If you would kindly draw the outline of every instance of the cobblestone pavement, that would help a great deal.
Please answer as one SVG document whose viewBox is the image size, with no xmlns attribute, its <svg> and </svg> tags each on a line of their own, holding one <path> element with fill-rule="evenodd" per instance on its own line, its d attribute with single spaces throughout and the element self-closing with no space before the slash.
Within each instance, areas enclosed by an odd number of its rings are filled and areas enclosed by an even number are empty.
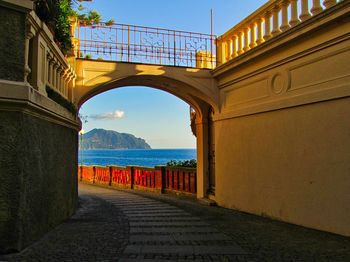
<svg viewBox="0 0 350 262">
<path fill-rule="evenodd" d="M 157 195 L 149 193 L 131 193 L 127 191 L 120 191 L 80 184 L 80 192 L 81 206 L 75 215 L 65 223 L 56 228 L 39 241 L 18 254 L 14 254 L 1 258 L 0 261 L 318 261 L 350 261 L 350 238 L 329 234 L 226 209 L 201 205 L 194 199 L 186 197 L 170 195 Z"/>
</svg>

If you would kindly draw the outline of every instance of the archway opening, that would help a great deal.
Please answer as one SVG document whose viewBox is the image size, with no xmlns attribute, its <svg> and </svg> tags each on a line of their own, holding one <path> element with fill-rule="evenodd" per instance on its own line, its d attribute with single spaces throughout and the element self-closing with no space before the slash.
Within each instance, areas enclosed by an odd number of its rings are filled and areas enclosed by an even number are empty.
<svg viewBox="0 0 350 262">
<path fill-rule="evenodd" d="M 95 158 L 85 152 L 80 155 L 79 164 L 108 165 L 112 164 L 121 165 L 137 165 L 150 167 L 158 165 L 164 165 L 171 160 L 181 161 L 195 159 L 196 157 L 196 139 L 191 130 L 190 107 L 188 104 L 175 96 L 163 91 L 148 87 L 134 86 L 114 89 L 105 92 L 93 97 L 81 106 L 80 112 L 85 140 L 81 141 L 80 147 L 82 151 L 111 150 L 116 150 L 120 153 L 124 152 L 134 153 L 128 158 L 119 157 L 107 159 L 101 159 L 101 156 Z M 115 131 L 125 136 L 114 136 L 121 141 L 106 138 L 105 140 L 99 140 L 101 135 L 109 135 L 105 132 L 97 132 L 98 129 Z M 147 153 L 143 158 L 135 152 L 142 149 Z M 93 130 L 95 130 L 95 136 L 85 136 Z M 158 158 L 154 153 L 161 154 Z M 173 150 L 173 154 L 168 153 Z M 92 154 L 98 152 L 89 152 Z"/>
<path fill-rule="evenodd" d="M 203 130 L 197 127 L 197 116 L 204 113 L 198 112 L 189 104 L 168 92 L 153 88 L 137 86 L 110 89 L 88 99 L 80 108 L 80 115 L 82 122 L 82 131 L 80 135 L 79 155 L 80 179 L 84 179 L 84 170 L 90 168 L 90 183 L 104 183 L 110 186 L 123 186 L 127 185 L 132 188 L 141 186 L 162 191 L 180 191 L 197 195 L 204 190 L 198 188 L 203 186 L 202 175 L 196 175 L 203 170 L 203 158 L 204 152 L 202 142 L 198 143 L 197 131 L 201 132 L 199 139 L 203 139 Z M 202 158 L 197 166 L 198 156 Z M 197 152 L 198 144 L 201 151 Z"/>
</svg>

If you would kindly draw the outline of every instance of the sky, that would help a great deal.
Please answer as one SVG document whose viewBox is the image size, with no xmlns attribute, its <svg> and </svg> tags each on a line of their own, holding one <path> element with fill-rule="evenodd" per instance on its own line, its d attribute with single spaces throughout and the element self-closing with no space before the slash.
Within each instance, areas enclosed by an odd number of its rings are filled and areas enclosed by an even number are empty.
<svg viewBox="0 0 350 262">
<path fill-rule="evenodd" d="M 85 102 L 79 112 L 88 121 L 83 121 L 83 131 L 87 132 L 95 128 L 102 128 L 130 134 L 143 138 L 149 143 L 152 148 L 196 148 L 196 140 L 192 133 L 190 128 L 189 105 L 178 98 L 163 91 L 148 87 L 120 87 L 98 95 Z M 113 18 L 116 23 L 138 25 L 204 33 L 210 33 L 210 10 L 213 9 L 213 34 L 220 36 L 268 1 L 266 0 L 127 0 L 95 0 L 83 3 L 86 10 L 96 10 L 101 13 L 103 22 Z"/>
</svg>

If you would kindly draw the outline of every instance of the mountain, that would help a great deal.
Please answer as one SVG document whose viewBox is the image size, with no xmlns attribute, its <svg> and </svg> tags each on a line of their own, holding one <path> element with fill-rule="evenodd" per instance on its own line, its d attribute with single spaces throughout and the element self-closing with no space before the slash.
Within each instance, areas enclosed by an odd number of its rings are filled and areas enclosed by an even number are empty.
<svg viewBox="0 0 350 262">
<path fill-rule="evenodd" d="M 120 133 L 115 131 L 100 129 L 94 129 L 84 134 L 83 133 L 82 142 L 82 149 L 149 149 L 151 148 L 149 144 L 147 144 L 145 140 L 141 138 L 138 138 L 133 135 L 125 133 Z"/>
</svg>

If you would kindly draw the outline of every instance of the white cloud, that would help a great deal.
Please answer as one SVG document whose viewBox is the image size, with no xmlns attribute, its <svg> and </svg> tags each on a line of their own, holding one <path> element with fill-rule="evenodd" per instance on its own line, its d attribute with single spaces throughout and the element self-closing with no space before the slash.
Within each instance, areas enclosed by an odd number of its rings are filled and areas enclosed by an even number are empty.
<svg viewBox="0 0 350 262">
<path fill-rule="evenodd" d="M 117 111 L 105 113 L 93 115 L 91 115 L 88 117 L 94 120 L 115 120 L 123 118 L 125 114 L 124 111 L 116 110 Z"/>
</svg>

